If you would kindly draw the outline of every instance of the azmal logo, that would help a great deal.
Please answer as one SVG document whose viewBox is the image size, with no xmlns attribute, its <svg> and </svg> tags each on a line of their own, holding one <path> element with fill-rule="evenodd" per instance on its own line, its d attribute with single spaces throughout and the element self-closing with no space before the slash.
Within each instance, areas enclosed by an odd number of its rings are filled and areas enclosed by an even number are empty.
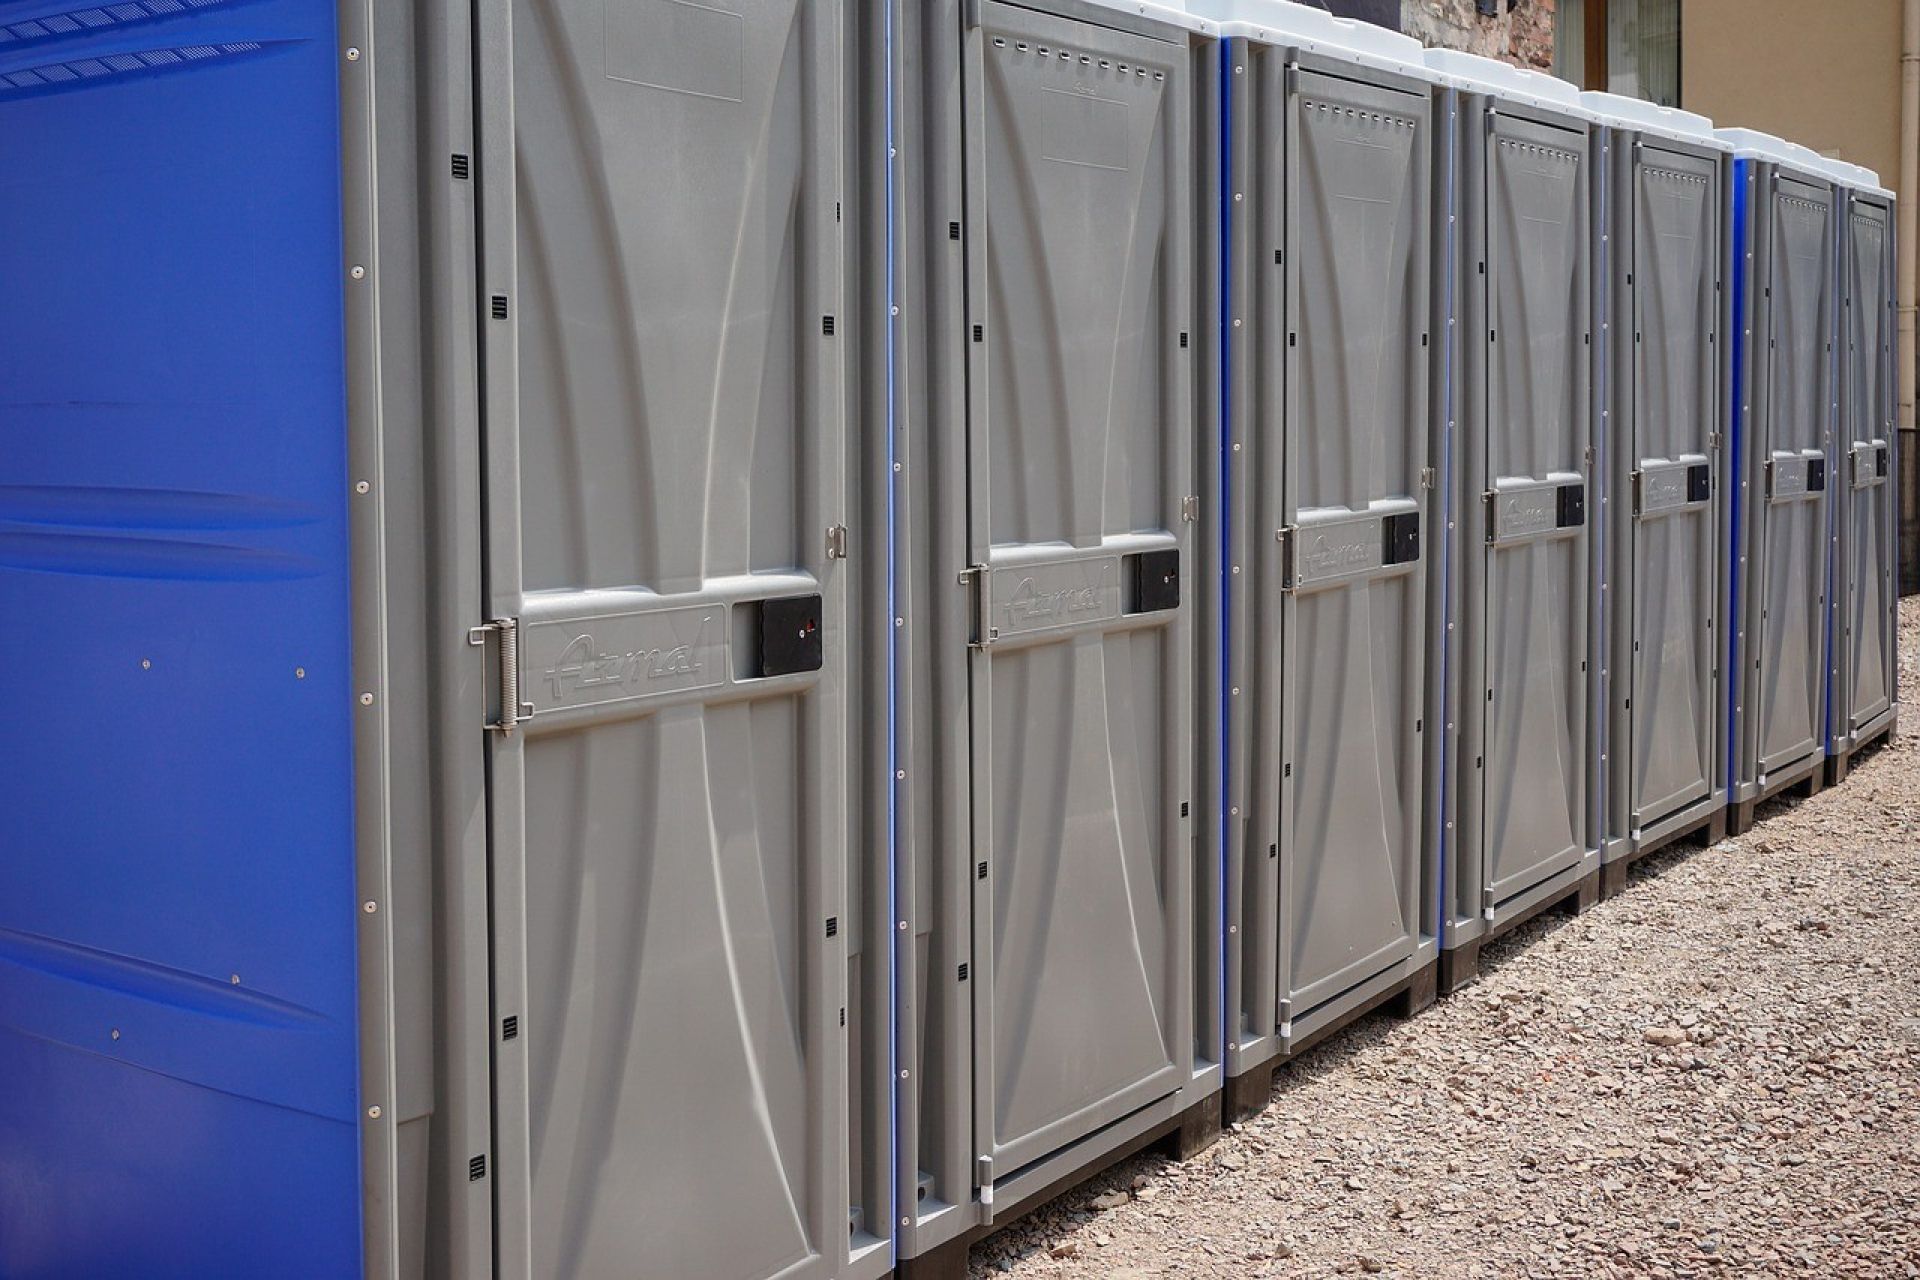
<svg viewBox="0 0 1920 1280">
<path fill-rule="evenodd" d="M 1058 623 L 1077 614 L 1096 613 L 1103 609 L 1101 593 L 1109 566 L 1102 565 L 1098 578 L 1093 582 L 1057 590 L 1042 590 L 1031 576 L 1023 578 L 1005 605 L 1008 631 L 1017 630 Z"/>
<path fill-rule="evenodd" d="M 1331 543 L 1325 534 L 1319 534 L 1302 553 L 1302 570 L 1307 576 L 1316 578 L 1337 573 L 1373 567 L 1381 552 L 1377 542 L 1358 541 L 1341 544 Z"/>
<path fill-rule="evenodd" d="M 617 687 L 629 687 L 678 676 L 697 675 L 704 667 L 699 657 L 711 619 L 704 617 L 693 641 L 671 647 L 642 648 L 625 652 L 602 652 L 592 634 L 581 634 L 569 643 L 545 674 L 555 699 L 563 700 L 569 693 Z"/>
</svg>

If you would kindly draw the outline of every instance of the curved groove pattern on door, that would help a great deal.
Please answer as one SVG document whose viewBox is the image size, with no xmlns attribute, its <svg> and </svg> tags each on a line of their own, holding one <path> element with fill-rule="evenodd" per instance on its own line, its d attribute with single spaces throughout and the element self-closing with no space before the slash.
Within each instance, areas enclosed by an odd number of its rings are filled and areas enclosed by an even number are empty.
<svg viewBox="0 0 1920 1280">
<path fill-rule="evenodd" d="M 1632 462 L 1638 481 L 1634 495 L 1633 546 L 1630 811 L 1636 831 L 1704 797 L 1711 789 L 1717 719 L 1713 694 L 1718 495 L 1713 491 L 1716 388 L 1713 334 L 1716 327 L 1719 216 L 1713 160 L 1642 146 L 1646 158 L 1637 166 L 1633 207 L 1634 359 Z M 1706 468 L 1707 485 L 1692 486 L 1699 468 Z"/>
<path fill-rule="evenodd" d="M 1585 512 L 1574 522 L 1562 510 L 1568 494 L 1584 495 L 1588 441 L 1587 260 L 1589 219 L 1584 136 L 1509 116 L 1496 117 L 1487 146 L 1487 260 L 1491 347 L 1486 451 L 1489 482 L 1484 709 L 1486 720 L 1482 832 L 1488 900 L 1496 904 L 1578 862 L 1585 847 L 1589 545 Z"/>
<path fill-rule="evenodd" d="M 1175 907 L 1188 858 L 1189 650 L 1182 573 L 1188 540 L 1179 507 L 1190 480 L 1191 426 L 1174 363 L 1185 357 L 1188 221 L 1184 47 L 989 3 L 968 88 L 968 177 L 974 220 L 969 307 L 972 336 L 969 520 L 986 631 L 972 664 L 976 859 L 992 868 L 976 897 L 976 1035 L 984 1037 L 981 1150 L 1001 1177 L 1178 1088 L 1184 1031 L 1174 1014 L 1190 936 Z M 1151 601 L 1141 576 L 1172 556 L 1173 601 Z"/>
<path fill-rule="evenodd" d="M 1759 770 L 1762 775 L 1795 763 L 1819 749 L 1824 731 L 1821 713 L 1824 685 L 1826 493 L 1809 483 L 1810 472 L 1823 467 L 1827 451 L 1833 247 L 1828 193 L 1780 179 L 1772 196 L 1771 313 L 1767 366 L 1769 414 L 1760 440 L 1770 478 L 1760 511 L 1762 565 L 1758 657 Z"/>
<path fill-rule="evenodd" d="M 519 624 L 521 695 L 533 718 L 494 747 L 496 793 L 524 796 L 524 902 L 497 901 L 498 948 L 524 929 L 525 1004 L 500 1059 L 524 1052 L 525 1152 L 514 1152 L 514 1097 L 503 1099 L 501 1214 L 513 1214 L 512 1179 L 522 1178 L 532 1275 L 567 1280 L 608 1275 L 821 1278 L 840 1272 L 847 1250 L 845 1063 L 840 1022 L 847 973 L 844 605 L 822 532 L 840 517 L 845 434 L 834 316 L 840 305 L 840 9 L 832 1 L 500 0 L 482 40 L 510 38 L 513 135 L 481 158 L 507 167 L 514 267 L 505 291 L 483 301 L 491 325 L 511 327 L 518 433 L 489 422 L 488 447 L 517 473 L 517 505 L 495 484 L 490 575 Z M 496 802 L 496 840 L 516 819 Z"/>
<path fill-rule="evenodd" d="M 1280 1020 L 1293 1020 L 1414 953 L 1419 932 L 1423 759 L 1420 749 L 1426 648 L 1425 493 L 1420 477 L 1427 463 L 1427 374 L 1425 342 L 1429 221 L 1429 103 L 1420 96 L 1301 71 L 1289 107 L 1289 145 L 1296 162 L 1288 199 L 1290 333 L 1285 479 L 1288 524 L 1295 526 L 1294 591 L 1283 608 L 1284 720 L 1282 766 Z M 1389 531 L 1412 530 L 1412 544 L 1393 547 Z"/>
<path fill-rule="evenodd" d="M 1890 460 L 1893 414 L 1890 391 L 1894 314 L 1890 309 L 1891 240 L 1889 211 L 1882 205 L 1857 203 L 1849 216 L 1847 274 L 1843 468 L 1836 482 L 1846 493 L 1846 591 L 1842 614 L 1847 635 L 1834 638 L 1844 654 L 1842 692 L 1846 699 L 1845 731 L 1858 732 L 1891 706 L 1894 683 L 1890 611 L 1893 606 L 1894 533 L 1890 510 L 1893 494 Z"/>
</svg>

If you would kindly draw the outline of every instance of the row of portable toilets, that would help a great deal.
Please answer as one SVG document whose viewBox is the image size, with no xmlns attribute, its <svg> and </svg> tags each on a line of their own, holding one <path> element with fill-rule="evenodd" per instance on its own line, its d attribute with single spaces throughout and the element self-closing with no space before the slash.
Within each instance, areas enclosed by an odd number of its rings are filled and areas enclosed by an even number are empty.
<svg viewBox="0 0 1920 1280">
<path fill-rule="evenodd" d="M 1541 912 L 1620 890 L 1631 862 L 1675 840 L 1745 830 L 1766 797 L 1835 780 L 1894 721 L 1894 201 L 1872 175 L 1788 144 L 1270 0 L 833 3 L 262 0 L 74 25 L 18 21 L 0 50 L 0 159 L 62 179 L 15 189 L 0 217 L 0 274 L 20 283 L 0 340 L 23 354 L 0 393 L 17 441 L 0 458 L 0 583 L 10 616 L 50 622 L 4 641 L 7 670 L 111 669 L 85 697 L 5 684 L 37 746 L 0 789 L 17 840 L 1 868 L 0 1273 L 694 1278 L 961 1276 L 967 1244 L 1090 1174 L 1156 1142 L 1187 1153 L 1266 1104 L 1275 1067 L 1375 1008 L 1418 1009 L 1473 977 L 1483 945 Z"/>
</svg>

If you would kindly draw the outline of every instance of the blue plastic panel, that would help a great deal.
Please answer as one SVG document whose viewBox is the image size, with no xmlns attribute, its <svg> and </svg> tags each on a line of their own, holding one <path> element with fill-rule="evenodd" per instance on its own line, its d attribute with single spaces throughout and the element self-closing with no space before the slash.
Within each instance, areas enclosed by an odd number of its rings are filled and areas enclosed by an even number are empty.
<svg viewBox="0 0 1920 1280">
<path fill-rule="evenodd" d="M 141 0 L 96 7 L 69 0 L 0 0 L 0 699 L 9 723 L 0 752 L 0 1276 L 346 1276 L 360 1272 L 348 596 L 337 46 L 332 0 Z"/>
</svg>

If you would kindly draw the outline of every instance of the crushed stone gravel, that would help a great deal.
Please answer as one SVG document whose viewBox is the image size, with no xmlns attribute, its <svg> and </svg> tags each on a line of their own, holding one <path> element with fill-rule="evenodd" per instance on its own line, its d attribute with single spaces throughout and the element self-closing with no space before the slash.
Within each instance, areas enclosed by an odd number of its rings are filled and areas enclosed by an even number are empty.
<svg viewBox="0 0 1920 1280">
<path fill-rule="evenodd" d="M 1369 1018 L 1280 1072 L 1269 1109 L 1184 1166 L 1148 1155 L 1125 1162 L 978 1244 L 969 1260 L 973 1277 L 1157 1280 L 1169 1277 L 1529 1277 L 1920 1276 L 1920 708 L 1908 707 L 1893 742 L 1860 758 L 1846 784 L 1809 799 L 1770 802 L 1753 832 L 1707 849 L 1671 848 L 1635 867 L 1627 892 L 1579 917 L 1541 919 L 1486 948 L 1481 980 L 1408 1023 Z M 1901 690 L 1920 690 L 1920 598 L 1900 606 Z"/>
</svg>

